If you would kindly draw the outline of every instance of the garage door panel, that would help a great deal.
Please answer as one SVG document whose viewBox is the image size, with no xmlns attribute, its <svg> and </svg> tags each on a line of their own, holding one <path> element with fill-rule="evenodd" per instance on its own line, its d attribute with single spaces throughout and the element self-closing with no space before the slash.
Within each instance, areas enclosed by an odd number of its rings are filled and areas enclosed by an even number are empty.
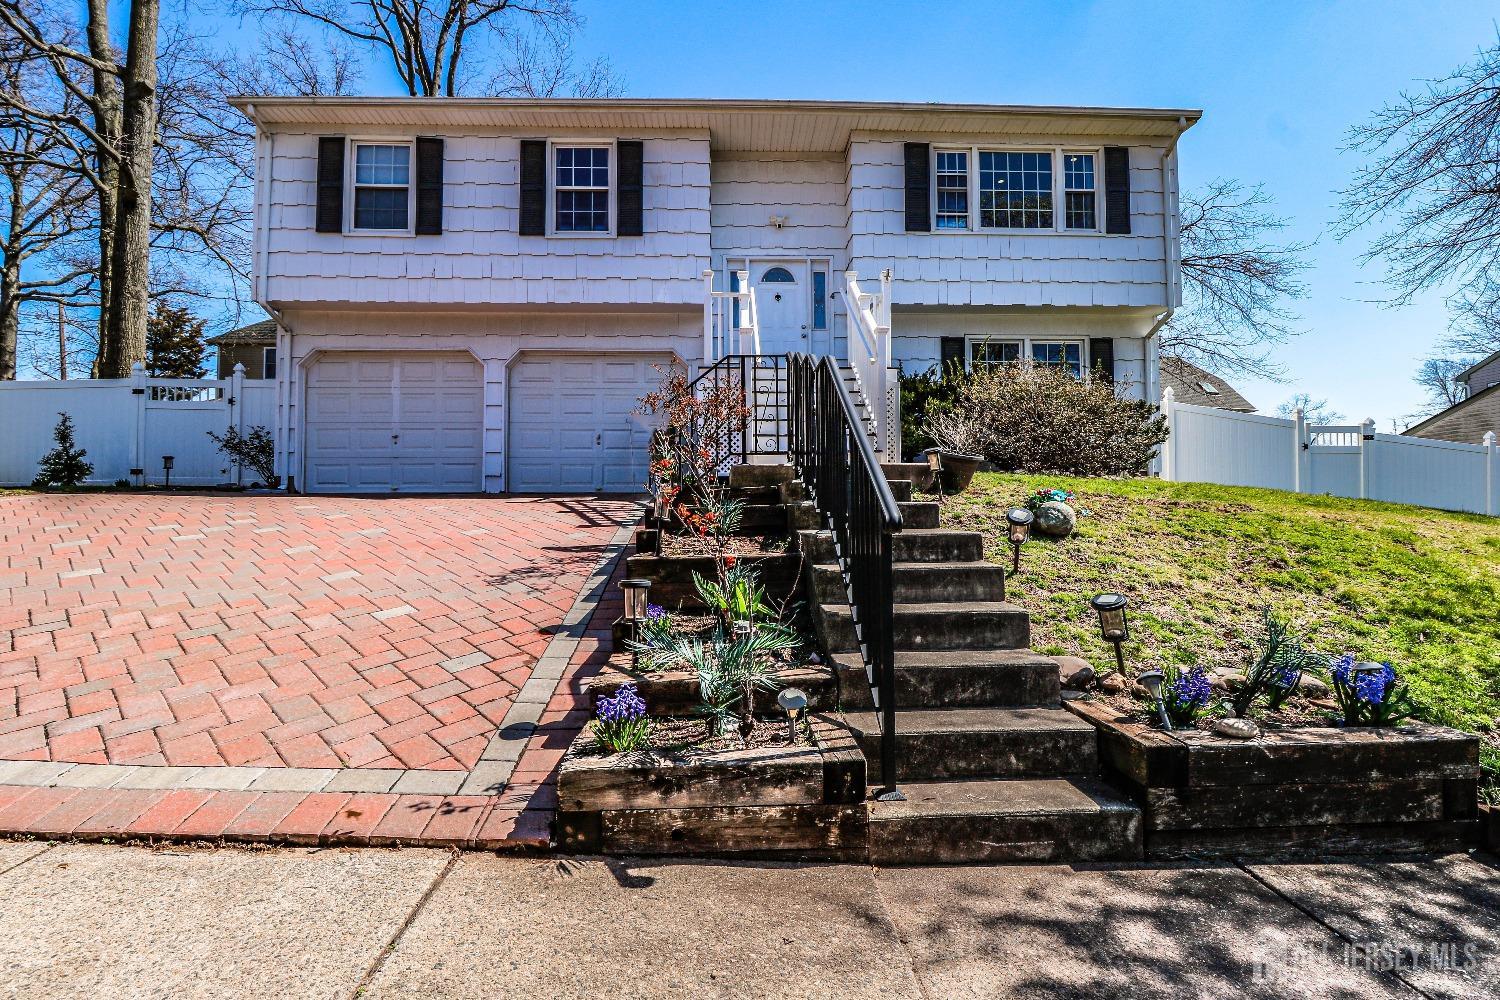
<svg viewBox="0 0 1500 1000">
<path fill-rule="evenodd" d="M 519 492 L 639 492 L 645 486 L 650 424 L 636 412 L 640 398 L 660 381 L 652 364 L 669 364 L 671 359 L 660 354 L 635 357 L 529 356 L 513 368 L 510 377 L 509 456 L 509 488 Z"/>
<path fill-rule="evenodd" d="M 483 448 L 482 368 L 470 357 L 450 354 L 372 353 L 327 354 L 310 369 L 308 381 L 305 473 L 309 490 L 336 492 L 465 492 L 480 489 Z"/>
</svg>

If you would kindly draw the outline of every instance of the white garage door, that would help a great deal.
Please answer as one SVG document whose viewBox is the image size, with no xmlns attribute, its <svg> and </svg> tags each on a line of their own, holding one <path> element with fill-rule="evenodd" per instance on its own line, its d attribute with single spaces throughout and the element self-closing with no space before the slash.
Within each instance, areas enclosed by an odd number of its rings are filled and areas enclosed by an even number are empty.
<svg viewBox="0 0 1500 1000">
<path fill-rule="evenodd" d="M 652 365 L 670 364 L 670 357 L 655 355 L 631 356 L 545 355 L 526 358 L 512 368 L 509 378 L 509 490 L 516 492 L 642 492 L 646 483 L 650 426 L 645 418 L 635 413 L 642 395 L 656 386 L 661 377 Z"/>
<path fill-rule="evenodd" d="M 342 352 L 328 354 L 311 367 L 307 390 L 305 488 L 312 492 L 472 492 L 481 490 L 483 395 L 482 367 L 471 355 L 446 353 Z"/>
</svg>

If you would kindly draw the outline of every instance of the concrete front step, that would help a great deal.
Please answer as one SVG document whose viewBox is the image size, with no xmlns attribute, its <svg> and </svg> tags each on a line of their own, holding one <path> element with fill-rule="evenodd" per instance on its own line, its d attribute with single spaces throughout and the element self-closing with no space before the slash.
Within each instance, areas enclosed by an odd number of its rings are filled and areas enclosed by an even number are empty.
<svg viewBox="0 0 1500 1000">
<path fill-rule="evenodd" d="M 977 562 L 983 560 L 983 536 L 980 532 L 958 531 L 940 528 L 913 528 L 896 533 L 892 539 L 893 561 L 897 563 L 928 562 L 938 563 Z M 803 553 L 814 563 L 836 562 L 832 533 L 828 532 L 804 532 L 799 533 L 799 544 Z"/>
<path fill-rule="evenodd" d="M 782 484 L 792 482 L 795 478 L 795 471 L 790 464 L 781 463 L 764 465 L 737 465 L 730 468 L 729 475 L 729 485 L 731 490 L 748 487 L 778 486 Z"/>
<path fill-rule="evenodd" d="M 912 484 L 910 480 L 888 479 L 887 481 L 894 497 L 899 502 L 910 502 L 912 499 Z"/>
<path fill-rule="evenodd" d="M 877 864 L 1129 861 L 1143 858 L 1142 820 L 1138 809 L 1097 782 L 1065 779 L 1026 779 L 1018 780 L 978 780 L 900 784 L 907 801 L 869 802 L 868 859 Z"/>
<path fill-rule="evenodd" d="M 929 501 L 898 501 L 903 520 L 903 530 L 930 529 L 939 528 L 940 508 L 938 503 Z"/>
<path fill-rule="evenodd" d="M 1059 707 L 1060 693 L 1058 662 L 1028 649 L 981 651 L 897 652 L 895 660 L 898 711 L 932 707 Z M 842 705 L 853 710 L 873 708 L 866 667 L 858 654 L 848 653 L 833 656 Z"/>
<path fill-rule="evenodd" d="M 882 463 L 881 468 L 888 480 L 903 479 L 912 481 L 918 490 L 929 491 L 933 489 L 933 473 L 930 467 L 925 463 L 906 463 Z"/>
<path fill-rule="evenodd" d="M 1024 649 L 1030 645 L 1029 614 L 1019 607 L 1004 602 L 898 603 L 893 606 L 895 649 L 911 651 Z M 851 608 L 846 604 L 823 604 L 820 610 L 828 649 L 834 653 L 854 652 L 858 648 Z"/>
<path fill-rule="evenodd" d="M 1094 727 L 1061 708 L 959 708 L 903 710 L 899 706 L 896 715 L 897 783 L 976 778 L 1068 777 L 1095 774 L 1097 766 L 1097 747 Z M 879 721 L 873 712 L 846 713 L 846 721 L 873 769 L 880 758 Z"/>
<path fill-rule="evenodd" d="M 893 563 L 894 600 L 898 603 L 981 601 L 1002 601 L 1005 597 L 1005 572 L 1003 567 L 986 562 L 958 562 L 954 563 Z M 813 567 L 816 597 L 828 602 L 835 602 L 844 596 L 842 577 L 836 564 L 821 564 Z"/>
</svg>

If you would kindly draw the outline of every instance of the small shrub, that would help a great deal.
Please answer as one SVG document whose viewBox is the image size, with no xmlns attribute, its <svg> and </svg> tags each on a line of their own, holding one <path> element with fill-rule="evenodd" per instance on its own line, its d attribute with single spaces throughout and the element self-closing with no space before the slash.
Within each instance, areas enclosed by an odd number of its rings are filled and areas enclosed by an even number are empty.
<svg viewBox="0 0 1500 1000">
<path fill-rule="evenodd" d="M 1084 476 L 1143 475 L 1167 435 L 1166 420 L 1152 404 L 1118 398 L 1110 385 L 1099 380 L 1083 383 L 1060 367 L 1021 362 L 983 366 L 961 378 L 943 379 L 956 393 L 951 403 L 940 400 L 923 417 L 923 429 L 939 446 L 977 453 L 1003 469 L 1031 473 L 1045 472 Z"/>
<path fill-rule="evenodd" d="M 946 367 L 934 367 L 918 373 L 902 375 L 900 381 L 900 410 L 902 425 L 902 442 L 908 457 L 915 457 L 928 448 L 939 445 L 925 424 L 928 420 L 951 412 L 968 377 L 968 373 L 960 362 L 950 361 Z"/>
<path fill-rule="evenodd" d="M 650 724 L 645 703 L 634 684 L 624 684 L 613 696 L 600 699 L 591 725 L 594 738 L 612 753 L 625 753 L 644 748 L 649 741 Z"/>
<path fill-rule="evenodd" d="M 270 486 L 276 479 L 274 459 L 274 438 L 266 427 L 258 425 L 251 428 L 248 433 L 241 433 L 237 428 L 231 427 L 221 436 L 211 431 L 207 432 L 218 448 L 236 467 L 249 468 L 262 483 Z"/>
<path fill-rule="evenodd" d="M 1259 654 L 1247 672 L 1244 684 L 1236 691 L 1231 701 L 1233 713 L 1241 717 L 1247 716 L 1253 705 L 1263 694 L 1266 698 L 1268 710 L 1276 712 L 1296 689 L 1304 673 L 1327 662 L 1324 658 L 1310 649 L 1294 631 L 1288 621 L 1266 608 L 1262 612 L 1264 630 L 1259 642 Z"/>
<path fill-rule="evenodd" d="M 53 436 L 55 447 L 41 458 L 33 485 L 43 488 L 56 488 L 75 489 L 93 473 L 94 469 L 91 463 L 84 461 L 87 451 L 77 447 L 73 423 L 67 412 L 59 412 L 59 420 L 54 429 Z"/>
</svg>

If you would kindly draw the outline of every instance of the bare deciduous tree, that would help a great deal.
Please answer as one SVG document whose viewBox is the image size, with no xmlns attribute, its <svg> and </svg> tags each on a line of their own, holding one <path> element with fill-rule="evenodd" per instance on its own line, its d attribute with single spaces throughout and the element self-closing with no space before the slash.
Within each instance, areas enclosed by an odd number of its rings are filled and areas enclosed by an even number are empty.
<svg viewBox="0 0 1500 1000">
<path fill-rule="evenodd" d="M 550 96 L 570 90 L 583 96 L 598 96 L 615 86 L 607 63 L 600 60 L 575 71 L 570 41 L 580 22 L 573 0 L 238 0 L 239 9 L 265 17 L 307 22 L 373 48 L 390 58 L 392 67 L 411 96 L 458 96 L 479 86 L 490 92 L 532 96 Z"/>
<path fill-rule="evenodd" d="M 1456 381 L 1456 377 L 1468 368 L 1469 364 L 1462 359 L 1431 357 L 1424 360 L 1413 380 L 1428 394 L 1428 413 L 1450 407 L 1466 398 L 1467 392 L 1464 386 Z"/>
<path fill-rule="evenodd" d="M 1277 378 L 1282 369 L 1271 360 L 1271 349 L 1296 333 L 1297 316 L 1286 304 L 1306 294 L 1300 276 L 1307 266 L 1305 256 L 1309 243 L 1277 243 L 1273 238 L 1287 223 L 1268 211 L 1271 199 L 1260 186 L 1248 187 L 1234 179 L 1218 179 L 1182 196 L 1180 237 L 1184 305 L 1161 330 L 1161 351 L 1211 371 Z"/>
<path fill-rule="evenodd" d="M 1500 46 L 1499 42 L 1480 50 L 1472 62 L 1416 91 L 1406 92 L 1347 134 L 1346 149 L 1374 157 L 1356 172 L 1343 194 L 1343 208 L 1334 233 L 1344 239 L 1370 225 L 1384 228 L 1361 257 L 1366 262 L 1383 260 L 1395 303 L 1405 303 L 1420 291 L 1451 284 L 1471 293 L 1500 272 L 1500 102 Z"/>
<path fill-rule="evenodd" d="M 1327 399 L 1314 399 L 1309 393 L 1304 392 L 1295 394 L 1277 406 L 1277 415 L 1284 418 L 1292 418 L 1297 410 L 1302 410 L 1305 420 L 1310 424 L 1336 424 L 1346 420 L 1344 414 L 1332 408 Z"/>
</svg>

